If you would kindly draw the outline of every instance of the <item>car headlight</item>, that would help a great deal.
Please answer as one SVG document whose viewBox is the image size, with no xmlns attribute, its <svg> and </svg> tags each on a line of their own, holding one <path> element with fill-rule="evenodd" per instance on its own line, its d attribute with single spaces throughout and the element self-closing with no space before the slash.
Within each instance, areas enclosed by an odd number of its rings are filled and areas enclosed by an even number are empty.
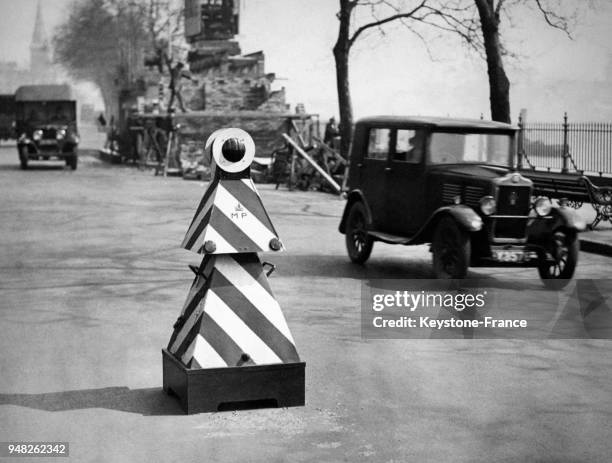
<svg viewBox="0 0 612 463">
<path fill-rule="evenodd" d="M 42 138 L 42 134 L 43 134 L 42 130 L 38 129 L 33 132 L 33 139 L 36 141 L 40 140 Z"/>
<path fill-rule="evenodd" d="M 496 205 L 495 200 L 493 196 L 486 196 L 480 199 L 480 208 L 482 213 L 486 216 L 492 215 L 495 211 L 496 209 Z"/>
<path fill-rule="evenodd" d="M 57 131 L 56 138 L 57 140 L 61 140 L 65 137 L 66 133 L 66 130 L 62 129 L 61 129 Z"/>
<path fill-rule="evenodd" d="M 545 197 L 538 197 L 534 203 L 534 209 L 537 214 L 542 217 L 546 216 L 550 213 L 552 208 L 552 204 L 549 198 Z"/>
</svg>

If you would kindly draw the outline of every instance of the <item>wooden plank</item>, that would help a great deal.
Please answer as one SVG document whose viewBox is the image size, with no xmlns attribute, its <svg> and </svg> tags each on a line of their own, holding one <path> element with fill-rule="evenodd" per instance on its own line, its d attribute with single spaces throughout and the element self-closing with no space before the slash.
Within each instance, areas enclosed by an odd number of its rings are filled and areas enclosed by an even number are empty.
<svg viewBox="0 0 612 463">
<path fill-rule="evenodd" d="M 324 149 L 334 156 L 337 161 L 344 165 L 348 164 L 347 163 L 346 159 L 343 158 L 338 152 L 322 141 L 319 137 L 313 135 L 313 139 L 319 143 Z"/>
<path fill-rule="evenodd" d="M 346 193 L 347 187 L 349 168 L 348 161 L 344 158 L 335 150 L 325 143 L 317 136 L 313 136 L 314 140 L 318 142 L 326 151 L 330 152 L 341 165 L 345 166 L 342 182 L 341 190 Z"/>
<path fill-rule="evenodd" d="M 302 136 L 300 130 L 295 123 L 294 119 L 293 121 L 292 119 L 290 122 L 303 148 L 304 147 L 305 148 L 307 146 L 305 141 Z"/>
<path fill-rule="evenodd" d="M 341 188 L 330 175 L 327 174 L 324 169 L 323 169 L 290 137 L 286 134 L 282 134 L 283 138 L 305 159 L 314 167 L 329 184 L 333 187 L 335 191 L 339 194 L 341 193 Z"/>
</svg>

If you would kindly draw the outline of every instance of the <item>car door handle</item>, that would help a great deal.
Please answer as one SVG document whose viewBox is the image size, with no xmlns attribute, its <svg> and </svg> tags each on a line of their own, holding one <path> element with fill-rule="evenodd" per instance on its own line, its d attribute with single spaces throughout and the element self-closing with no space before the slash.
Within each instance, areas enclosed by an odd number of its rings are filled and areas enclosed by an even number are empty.
<svg viewBox="0 0 612 463">
<path fill-rule="evenodd" d="M 358 163 L 357 166 L 359 168 L 363 167 L 363 163 Z"/>
<path fill-rule="evenodd" d="M 385 169 L 383 169 L 387 172 L 389 172 L 393 169 L 390 167 L 385 167 Z"/>
</svg>

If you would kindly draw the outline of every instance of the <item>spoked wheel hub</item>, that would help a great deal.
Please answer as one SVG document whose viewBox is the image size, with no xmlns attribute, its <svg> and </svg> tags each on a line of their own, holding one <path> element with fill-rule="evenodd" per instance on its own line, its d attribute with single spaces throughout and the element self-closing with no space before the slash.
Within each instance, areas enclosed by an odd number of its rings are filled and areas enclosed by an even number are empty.
<svg viewBox="0 0 612 463">
<path fill-rule="evenodd" d="M 346 229 L 346 238 L 345 236 L 347 250 L 350 260 L 356 263 L 364 263 L 369 257 L 371 253 L 373 245 L 373 238 L 367 234 L 367 223 L 365 207 L 361 202 L 355 202 L 351 207 L 348 214 Z"/>
<path fill-rule="evenodd" d="M 572 277 L 574 273 L 578 258 L 579 250 L 579 243 L 576 234 L 562 230 L 558 230 L 553 233 L 548 249 L 548 256 L 541 256 L 538 268 L 540 276 L 546 286 L 556 289 L 564 287 Z"/>
</svg>

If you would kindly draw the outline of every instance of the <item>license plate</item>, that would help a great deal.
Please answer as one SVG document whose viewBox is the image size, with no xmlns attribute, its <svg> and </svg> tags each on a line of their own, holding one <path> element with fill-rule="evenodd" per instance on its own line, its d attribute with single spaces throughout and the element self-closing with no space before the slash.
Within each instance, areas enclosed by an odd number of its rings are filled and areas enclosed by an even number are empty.
<svg viewBox="0 0 612 463">
<path fill-rule="evenodd" d="M 52 140 L 43 140 L 45 139 L 41 140 L 40 139 L 39 144 L 42 145 L 48 146 L 51 145 L 55 145 L 56 143 L 56 141 Z"/>
<path fill-rule="evenodd" d="M 499 251 L 493 251 L 493 258 L 500 262 L 523 262 L 525 258 L 525 253 L 522 251 L 503 250 Z"/>
</svg>

